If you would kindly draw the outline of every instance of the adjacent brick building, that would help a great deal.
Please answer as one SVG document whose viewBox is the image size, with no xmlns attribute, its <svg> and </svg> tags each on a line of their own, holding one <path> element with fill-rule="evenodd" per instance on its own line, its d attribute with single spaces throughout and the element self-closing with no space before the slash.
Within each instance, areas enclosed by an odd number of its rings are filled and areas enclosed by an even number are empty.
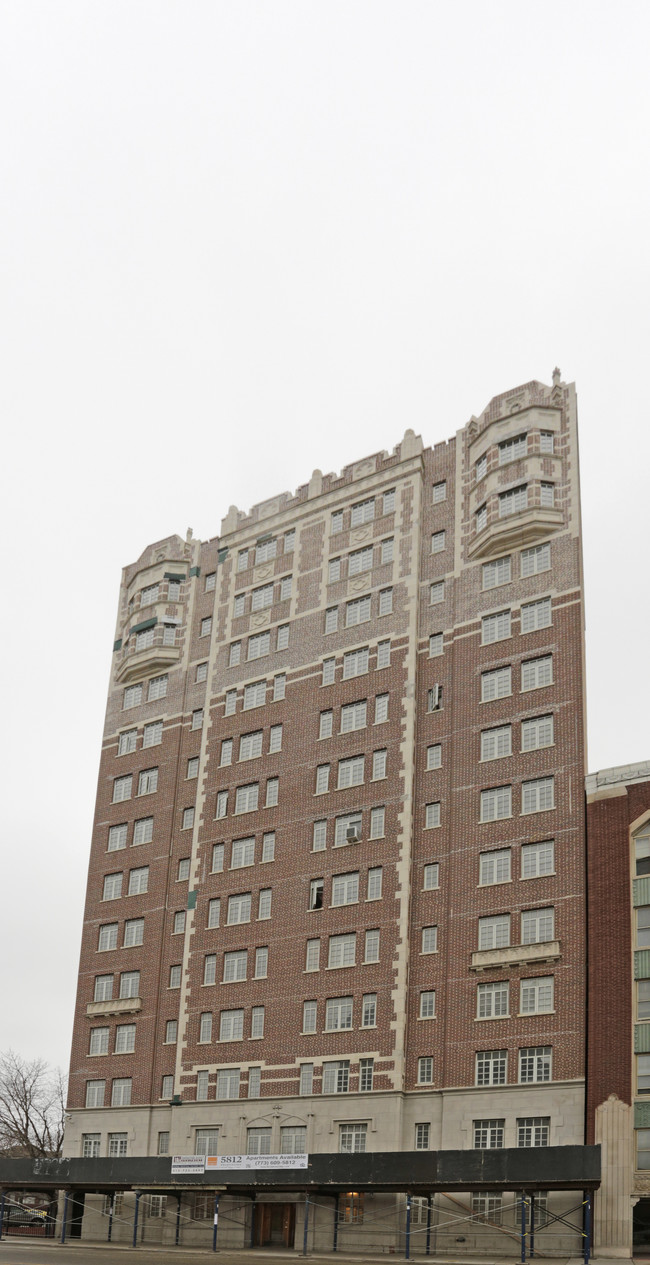
<svg viewBox="0 0 650 1265">
<path fill-rule="evenodd" d="M 603 1183 L 595 1204 L 595 1246 L 611 1255 L 630 1256 L 633 1248 L 647 1252 L 650 1239 L 650 761 L 603 770 L 587 777 L 588 933 L 589 986 L 588 991 L 588 1028 L 587 1141 L 602 1144 Z"/>
<path fill-rule="evenodd" d="M 91 853 L 73 1047 L 66 1151 L 70 1155 L 426 1149 L 582 1143 L 584 1132 L 585 943 L 583 602 L 575 390 L 555 373 L 550 388 L 535 381 L 498 397 L 451 440 L 427 449 L 411 430 L 391 454 L 377 453 L 253 507 L 248 515 L 231 506 L 218 537 L 205 543 L 173 536 L 150 546 L 123 572 Z M 389 1231 L 366 1226 L 350 1192 L 347 1245 L 387 1244 Z M 512 1227 L 517 1213 L 496 1198 L 487 1212 L 493 1226 Z M 476 1225 L 463 1239 L 469 1251 L 476 1241 Z"/>
</svg>

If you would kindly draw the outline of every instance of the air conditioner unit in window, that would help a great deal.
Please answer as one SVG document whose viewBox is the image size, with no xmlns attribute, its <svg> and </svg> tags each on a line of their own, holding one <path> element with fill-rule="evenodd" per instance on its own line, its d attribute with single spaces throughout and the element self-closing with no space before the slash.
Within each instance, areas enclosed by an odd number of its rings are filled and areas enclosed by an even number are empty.
<svg viewBox="0 0 650 1265">
<path fill-rule="evenodd" d="M 359 828 L 355 826 L 349 826 L 346 831 L 346 839 L 348 843 L 357 843 L 360 841 L 360 837 L 358 831 Z"/>
</svg>

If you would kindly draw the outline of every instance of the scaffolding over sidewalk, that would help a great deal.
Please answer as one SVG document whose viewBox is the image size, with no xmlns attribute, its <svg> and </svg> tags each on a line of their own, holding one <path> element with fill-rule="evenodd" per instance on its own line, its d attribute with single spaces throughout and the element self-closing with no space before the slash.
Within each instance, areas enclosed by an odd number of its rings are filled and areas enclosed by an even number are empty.
<svg viewBox="0 0 650 1265">
<path fill-rule="evenodd" d="M 0 1159 L 0 1237 L 8 1198 L 16 1190 L 64 1192 L 59 1217 L 61 1243 L 65 1243 L 77 1207 L 83 1209 L 85 1195 L 104 1195 L 106 1241 L 111 1243 L 116 1219 L 116 1195 L 127 1192 L 133 1197 L 133 1216 L 129 1233 L 133 1247 L 137 1247 L 142 1197 L 176 1201 L 174 1246 L 180 1246 L 184 1196 L 199 1194 L 211 1207 L 212 1250 L 217 1251 L 220 1211 L 227 1214 L 223 1197 L 254 1209 L 256 1201 L 290 1194 L 302 1212 L 302 1256 L 309 1253 L 310 1218 L 327 1208 L 332 1216 L 332 1252 L 339 1252 L 340 1196 L 396 1194 L 405 1198 L 403 1226 L 398 1216 L 392 1231 L 407 1261 L 419 1250 L 426 1256 L 438 1254 L 434 1236 L 462 1225 L 483 1225 L 519 1244 L 521 1261 L 545 1254 L 539 1238 L 552 1225 L 562 1225 L 580 1238 L 585 1265 L 591 1256 L 593 1191 L 600 1185 L 600 1148 L 596 1146 L 567 1146 L 563 1147 L 425 1152 L 391 1152 L 310 1155 L 307 1168 L 173 1174 L 170 1156 L 50 1160 Z M 541 1192 L 579 1192 L 574 1205 L 558 1214 L 539 1202 Z M 490 1201 L 507 1193 L 514 1197 L 508 1207 L 517 1219 L 512 1225 L 503 1225 Z M 250 1213 L 250 1247 L 254 1246 L 255 1212 Z M 472 1191 L 469 1207 L 458 1196 Z M 414 1199 L 417 1203 L 417 1224 L 414 1215 Z M 580 1224 L 568 1219 L 575 1214 Z"/>
</svg>

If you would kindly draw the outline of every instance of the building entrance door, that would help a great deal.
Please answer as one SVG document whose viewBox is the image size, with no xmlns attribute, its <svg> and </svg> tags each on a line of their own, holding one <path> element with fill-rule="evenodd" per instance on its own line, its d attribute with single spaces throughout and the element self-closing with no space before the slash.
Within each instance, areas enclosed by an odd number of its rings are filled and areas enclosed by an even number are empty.
<svg viewBox="0 0 650 1265">
<path fill-rule="evenodd" d="M 634 1255 L 650 1256 L 650 1198 L 640 1198 L 633 1209 L 633 1247 Z"/>
<path fill-rule="evenodd" d="M 255 1218 L 254 1239 L 254 1245 L 259 1247 L 274 1246 L 290 1248 L 294 1247 L 295 1229 L 295 1213 L 296 1205 L 292 1203 L 256 1203 L 254 1213 Z"/>
</svg>

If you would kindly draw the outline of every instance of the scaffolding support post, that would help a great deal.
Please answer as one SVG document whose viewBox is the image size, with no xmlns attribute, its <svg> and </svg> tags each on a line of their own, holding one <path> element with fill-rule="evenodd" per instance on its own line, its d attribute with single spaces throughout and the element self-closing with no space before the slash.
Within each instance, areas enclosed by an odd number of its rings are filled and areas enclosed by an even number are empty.
<svg viewBox="0 0 650 1265">
<path fill-rule="evenodd" d="M 3 1188 L 0 1192 L 0 1239 L 2 1238 L 4 1215 L 5 1204 L 6 1196 L 6 1192 Z"/>
<path fill-rule="evenodd" d="M 338 1248 L 338 1233 L 339 1211 L 339 1195 L 337 1191 L 334 1198 L 334 1218 L 333 1241 L 333 1246 L 332 1248 L 333 1252 L 337 1252 Z"/>
<path fill-rule="evenodd" d="M 304 1222 L 303 1233 L 303 1249 L 302 1254 L 305 1258 L 307 1254 L 308 1236 L 309 1212 L 309 1194 L 305 1192 Z"/>
<path fill-rule="evenodd" d="M 411 1220 L 411 1194 L 409 1191 L 406 1198 L 406 1222 L 405 1245 L 405 1259 L 410 1260 L 410 1242 Z"/>
<path fill-rule="evenodd" d="M 521 1259 L 522 1265 L 526 1259 L 526 1219 L 527 1203 L 525 1191 L 522 1191 L 521 1196 Z"/>
<path fill-rule="evenodd" d="M 584 1225 L 584 1265 L 588 1265 L 591 1253 L 592 1211 L 592 1192 L 588 1191 L 586 1199 Z"/>
<path fill-rule="evenodd" d="M 110 1244 L 112 1240 L 112 1230 L 114 1209 L 115 1197 L 115 1192 L 112 1192 L 110 1196 L 108 1225 L 107 1240 Z"/>
<path fill-rule="evenodd" d="M 251 1249 L 255 1246 L 255 1229 L 256 1207 L 256 1194 L 254 1191 L 251 1197 L 252 1201 L 251 1206 L 251 1222 L 250 1245 Z"/>
<path fill-rule="evenodd" d="M 212 1247 L 213 1252 L 217 1251 L 218 1218 L 219 1210 L 219 1192 L 215 1192 L 214 1214 L 213 1219 L 213 1224 Z"/>
<path fill-rule="evenodd" d="M 138 1227 L 139 1205 L 141 1194 L 140 1190 L 135 1190 L 135 1204 L 134 1213 L 133 1232 L 132 1245 L 134 1249 L 137 1245 L 137 1233 Z"/>
<path fill-rule="evenodd" d="M 530 1232 L 530 1237 L 529 1256 L 532 1260 L 534 1256 L 535 1217 L 535 1193 L 534 1190 L 531 1194 Z"/>
<path fill-rule="evenodd" d="M 69 1191 L 66 1189 L 64 1193 L 64 1202 L 62 1222 L 61 1233 L 61 1243 L 64 1244 L 66 1236 L 66 1229 L 68 1209 L 69 1195 Z"/>
<path fill-rule="evenodd" d="M 427 1211 L 426 1234 L 426 1244 L 425 1253 L 428 1257 L 430 1254 L 431 1232 L 431 1209 L 432 1203 L 431 1194 L 428 1194 L 427 1199 Z"/>
<path fill-rule="evenodd" d="M 176 1194 L 177 1202 L 176 1220 L 175 1229 L 175 1246 L 179 1246 L 180 1230 L 181 1208 L 181 1194 Z"/>
</svg>

